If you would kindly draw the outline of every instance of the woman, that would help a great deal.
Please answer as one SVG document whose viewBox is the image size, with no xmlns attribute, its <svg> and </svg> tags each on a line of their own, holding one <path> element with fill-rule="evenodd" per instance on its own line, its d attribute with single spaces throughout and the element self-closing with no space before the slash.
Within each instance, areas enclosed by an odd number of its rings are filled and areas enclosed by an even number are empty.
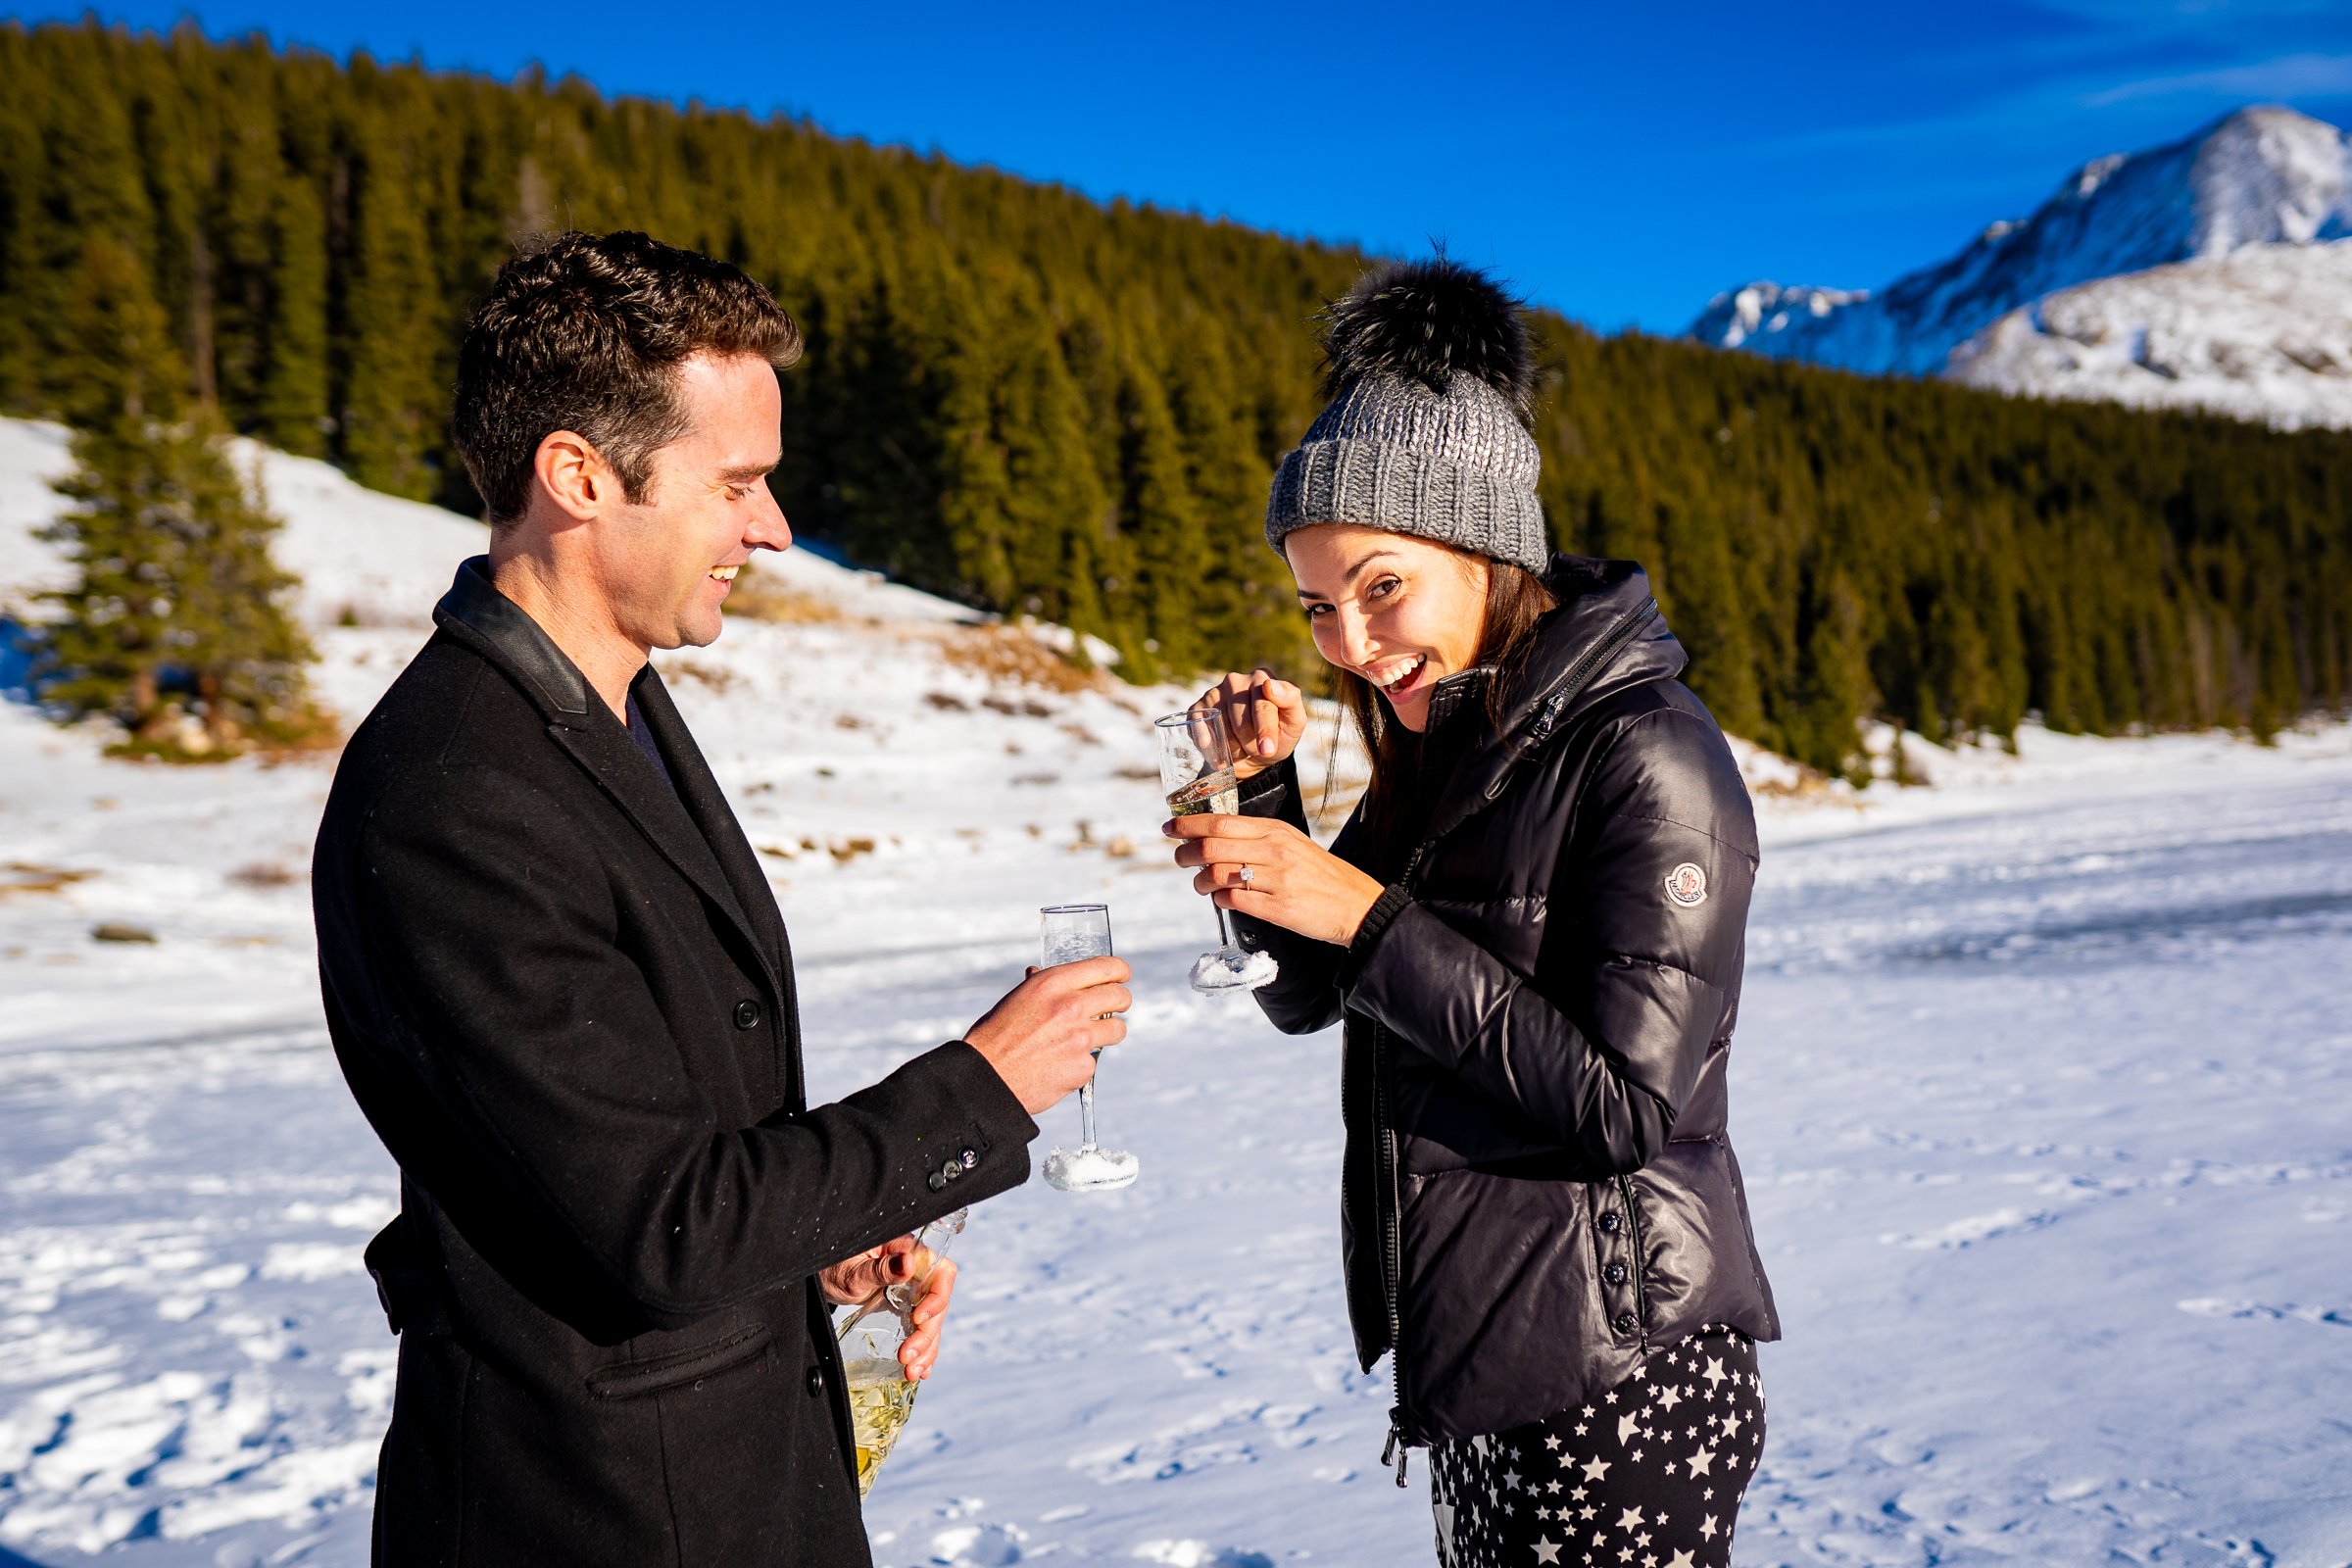
<svg viewBox="0 0 2352 1568">
<path fill-rule="evenodd" d="M 1634 564 L 1547 556 L 1526 411 L 1532 372 L 1517 306 L 1480 274 L 1443 260 L 1381 270 L 1333 307 L 1326 339 L 1329 405 L 1277 473 L 1266 525 L 1373 755 L 1371 787 L 1328 853 L 1307 836 L 1293 753 L 1306 724 L 1299 689 L 1265 675 L 1229 675 L 1201 701 L 1223 705 L 1247 759 L 1241 815 L 1182 817 L 1177 859 L 1281 968 L 1259 1000 L 1278 1028 L 1306 1033 L 1344 1019 L 1344 1238 L 1348 1303 L 1363 1366 L 1395 1351 L 1391 1448 L 1431 1447 L 1440 1559 L 1450 1568 L 1564 1563 L 1727 1564 L 1737 1504 L 1761 1451 L 1764 1419 L 1753 1343 L 1779 1335 L 1726 1129 L 1726 1070 L 1757 848 L 1747 792 L 1718 727 L 1677 677 L 1687 662 Z"/>
</svg>

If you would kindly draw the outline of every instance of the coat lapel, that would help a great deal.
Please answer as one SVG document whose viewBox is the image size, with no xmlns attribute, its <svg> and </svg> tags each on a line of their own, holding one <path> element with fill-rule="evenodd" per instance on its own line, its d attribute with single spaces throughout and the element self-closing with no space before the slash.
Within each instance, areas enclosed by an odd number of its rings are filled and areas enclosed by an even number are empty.
<svg viewBox="0 0 2352 1568">
<path fill-rule="evenodd" d="M 632 686 L 641 714 L 668 763 L 677 794 L 717 863 L 761 953 L 772 969 L 782 970 L 786 940 L 782 918 L 767 877 L 699 747 L 655 669 L 649 664 Z"/>
<path fill-rule="evenodd" d="M 737 927 L 775 982 L 773 952 L 742 906 L 713 850 L 681 801 L 638 748 L 620 722 L 600 703 L 584 715 L 560 717 L 547 725 L 551 739 L 588 772 L 655 848 Z"/>
<path fill-rule="evenodd" d="M 781 927 L 772 897 L 703 759 L 650 666 L 634 687 L 679 787 L 673 791 L 576 667 L 527 613 L 497 591 L 482 557 L 462 564 L 451 589 L 435 610 L 435 623 L 499 665 L 540 711 L 552 740 L 594 779 L 655 848 L 737 928 L 761 964 L 777 997 L 785 997 L 778 943 L 767 934 Z M 720 863 L 731 853 L 749 861 L 755 885 Z M 699 799 L 692 815 L 685 801 Z"/>
</svg>

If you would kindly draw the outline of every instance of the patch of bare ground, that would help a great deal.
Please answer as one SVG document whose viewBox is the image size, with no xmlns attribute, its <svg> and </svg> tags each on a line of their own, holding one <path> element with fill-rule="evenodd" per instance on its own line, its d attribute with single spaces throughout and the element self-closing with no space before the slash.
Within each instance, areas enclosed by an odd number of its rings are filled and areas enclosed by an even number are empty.
<svg viewBox="0 0 2352 1568">
<path fill-rule="evenodd" d="M 0 865 L 0 899 L 20 894 L 42 894 L 59 892 L 68 887 L 93 878 L 97 873 L 91 870 L 55 867 L 24 861 L 12 861 Z"/>
<path fill-rule="evenodd" d="M 665 660 L 661 669 L 664 676 L 703 685 L 717 693 L 724 694 L 736 683 L 737 676 L 734 671 L 721 665 L 684 659 Z"/>
<path fill-rule="evenodd" d="M 725 614 L 771 623 L 808 625 L 843 623 L 851 618 L 838 606 L 823 598 L 789 586 L 774 574 L 761 574 L 753 564 L 746 564 L 735 579 L 725 599 Z"/>
<path fill-rule="evenodd" d="M 1028 686 L 1064 694 L 1111 688 L 1109 677 L 1097 670 L 1085 669 L 1016 625 L 994 624 L 943 627 L 937 634 L 944 659 L 952 666 L 972 671 L 994 686 Z"/>
</svg>

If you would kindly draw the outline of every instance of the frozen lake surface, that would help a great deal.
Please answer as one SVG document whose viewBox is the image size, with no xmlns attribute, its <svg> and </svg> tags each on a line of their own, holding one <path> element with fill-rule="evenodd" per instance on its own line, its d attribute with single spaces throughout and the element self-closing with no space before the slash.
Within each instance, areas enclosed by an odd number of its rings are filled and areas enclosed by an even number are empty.
<svg viewBox="0 0 2352 1568">
<path fill-rule="evenodd" d="M 1788 1338 L 1763 1350 L 1771 1438 L 1738 1536 L 1740 1564 L 2237 1564 L 2338 1568 L 2352 1562 L 2352 729 L 2335 725 L 2265 750 L 2218 738 L 2085 743 L 2028 732 L 2024 759 L 1944 759 L 1936 788 L 1772 807 L 1734 1079 L 1734 1128 Z M 947 1355 L 867 1507 L 881 1564 L 1426 1565 L 1431 1533 L 1419 1455 L 1404 1493 L 1379 1465 L 1389 1383 L 1353 1367 L 1339 1291 L 1337 1034 L 1296 1041 L 1182 983 L 1214 922 L 1156 853 L 1148 712 L 1173 694 L 1002 687 L 911 610 L 850 624 L 750 625 L 663 666 L 770 864 L 799 947 L 813 1083 L 838 1095 L 968 1024 L 1031 957 L 1040 904 L 1104 899 L 1138 977 L 1132 1035 L 1102 1071 L 1103 1133 L 1143 1158 L 1135 1188 L 1077 1198 L 1033 1183 L 975 1211 Z M 0 702 L 0 1563 L 148 1568 L 361 1565 L 393 1355 L 359 1251 L 393 1209 L 390 1165 L 344 1093 L 318 1020 L 302 867 L 328 773 L 324 760 L 175 770 L 101 761 L 94 742 Z M 470 536 L 453 519 L 369 535 L 368 582 L 331 546 L 340 494 L 315 465 L 284 470 L 331 697 L 356 714 L 422 636 L 420 612 Z M 0 536 L 37 503 L 7 444 L 54 457 L 37 428 L 0 422 Z M 884 591 L 803 563 L 799 582 L 844 601 Z M 1076 1139 L 1075 1105 L 1053 1112 L 1037 1153 Z M 98 921 L 143 926 L 155 943 L 93 943 Z"/>
</svg>

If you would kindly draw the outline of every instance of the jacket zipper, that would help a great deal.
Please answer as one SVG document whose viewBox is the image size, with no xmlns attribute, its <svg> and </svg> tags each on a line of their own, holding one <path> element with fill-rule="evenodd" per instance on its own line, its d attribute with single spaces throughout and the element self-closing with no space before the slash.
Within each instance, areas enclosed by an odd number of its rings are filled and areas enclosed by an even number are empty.
<svg viewBox="0 0 2352 1568">
<path fill-rule="evenodd" d="M 1404 1432 L 1401 1389 L 1400 1256 L 1400 1221 L 1396 1136 L 1389 1104 L 1389 1056 L 1386 1027 L 1375 1023 L 1374 1032 L 1376 1206 L 1381 1221 L 1382 1286 L 1390 1338 L 1394 1404 L 1381 1463 L 1395 1463 L 1396 1486 L 1405 1489 L 1410 1443 Z M 1657 612 L 1655 597 L 1648 598 L 1580 659 L 1547 701 L 1532 736 L 1539 741 L 1547 735 L 1552 720 L 1609 660 L 1613 659 Z M 1410 895 L 1415 872 L 1435 840 L 1424 840 L 1412 853 L 1397 882 Z"/>
</svg>

